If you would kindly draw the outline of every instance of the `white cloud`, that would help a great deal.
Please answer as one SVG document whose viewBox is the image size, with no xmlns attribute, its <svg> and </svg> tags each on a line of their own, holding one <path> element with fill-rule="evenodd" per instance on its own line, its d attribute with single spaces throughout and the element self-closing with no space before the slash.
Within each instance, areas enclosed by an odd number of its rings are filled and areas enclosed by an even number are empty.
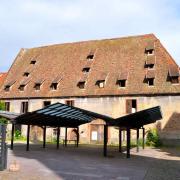
<svg viewBox="0 0 180 180">
<path fill-rule="evenodd" d="M 180 14 L 178 10 L 180 6 L 180 2 L 176 0 L 172 1 L 168 0 L 161 0 L 157 1 L 153 0 L 128 0 L 124 1 L 116 0 L 90 0 L 92 1 L 84 0 L 50 0 L 52 1 L 44 0 L 30 0 L 26 1 L 22 0 L 14 0 L 8 1 L 2 0 L 0 8 L 0 71 L 6 70 L 11 64 L 14 58 L 21 47 L 31 47 L 64 42 L 85 40 L 90 39 L 99 39 L 103 38 L 116 37 L 139 34 L 155 33 L 177 62 L 180 64 L 180 53 L 179 49 L 180 43 L 179 39 L 180 37 Z"/>
</svg>

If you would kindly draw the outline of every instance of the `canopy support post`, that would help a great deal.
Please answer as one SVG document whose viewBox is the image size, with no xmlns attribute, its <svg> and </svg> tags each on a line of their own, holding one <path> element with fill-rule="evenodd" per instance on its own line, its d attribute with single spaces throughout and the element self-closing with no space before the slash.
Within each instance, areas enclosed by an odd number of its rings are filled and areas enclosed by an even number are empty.
<svg viewBox="0 0 180 180">
<path fill-rule="evenodd" d="M 12 123 L 12 127 L 11 136 L 11 150 L 13 150 L 14 144 L 14 133 L 15 127 L 14 123 Z"/>
<path fill-rule="evenodd" d="M 44 126 L 43 129 L 43 148 L 47 147 L 46 146 L 46 126 Z"/>
<path fill-rule="evenodd" d="M 119 128 L 119 152 L 122 152 L 122 131 L 120 127 Z"/>
<path fill-rule="evenodd" d="M 60 131 L 60 127 L 58 127 L 57 130 L 57 149 L 59 149 L 59 143 Z"/>
<path fill-rule="evenodd" d="M 29 143 L 30 131 L 30 125 L 28 125 L 27 128 L 27 140 L 26 151 L 29 151 Z"/>
<path fill-rule="evenodd" d="M 127 128 L 127 158 L 130 158 L 130 145 L 131 139 L 130 128 Z"/>
<path fill-rule="evenodd" d="M 77 148 L 79 145 L 79 125 L 77 128 L 77 143 L 76 141 L 77 145 L 76 143 Z"/>
<path fill-rule="evenodd" d="M 67 126 L 65 129 L 65 147 L 67 147 Z"/>
<path fill-rule="evenodd" d="M 107 138 L 108 130 L 108 126 L 106 125 L 104 125 L 104 147 L 103 151 L 104 157 L 107 157 L 107 142 L 108 136 Z"/>
<path fill-rule="evenodd" d="M 137 135 L 136 144 L 137 148 L 136 151 L 139 152 L 139 128 L 137 128 Z"/>
<path fill-rule="evenodd" d="M 143 139 L 142 146 L 144 150 L 145 147 L 145 128 L 144 127 L 142 128 L 143 132 Z"/>
</svg>

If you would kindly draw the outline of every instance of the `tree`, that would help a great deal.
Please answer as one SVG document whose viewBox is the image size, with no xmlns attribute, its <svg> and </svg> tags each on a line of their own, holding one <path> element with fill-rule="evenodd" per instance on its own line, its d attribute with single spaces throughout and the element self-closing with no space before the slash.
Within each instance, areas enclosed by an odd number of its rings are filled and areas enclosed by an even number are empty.
<svg viewBox="0 0 180 180">
<path fill-rule="evenodd" d="M 7 124 L 7 119 L 0 117 L 0 124 Z M 5 110 L 5 103 L 1 101 L 0 102 L 0 110 Z"/>
<path fill-rule="evenodd" d="M 5 110 L 5 103 L 1 101 L 0 102 L 0 110 Z"/>
</svg>

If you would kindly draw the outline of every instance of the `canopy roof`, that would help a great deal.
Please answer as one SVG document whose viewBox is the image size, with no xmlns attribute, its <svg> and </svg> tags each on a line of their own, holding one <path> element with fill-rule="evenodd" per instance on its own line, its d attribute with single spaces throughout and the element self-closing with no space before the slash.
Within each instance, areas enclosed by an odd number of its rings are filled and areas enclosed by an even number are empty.
<svg viewBox="0 0 180 180">
<path fill-rule="evenodd" d="M 58 126 L 63 127 L 76 127 L 82 124 L 88 123 L 96 119 L 102 119 L 106 121 L 110 121 L 114 119 L 113 118 L 103 115 L 93 112 L 82 109 L 75 107 L 69 106 L 65 104 L 57 103 L 50 105 L 45 107 L 45 108 L 35 111 L 24 114 L 20 116 L 15 119 L 15 123 L 20 124 L 26 124 L 43 126 L 47 126 L 58 127 Z"/>
<path fill-rule="evenodd" d="M 145 125 L 150 124 L 162 119 L 162 115 L 161 110 L 159 106 L 158 106 L 151 108 L 147 109 L 134 113 L 121 117 L 111 121 L 110 124 L 110 125 L 115 126 L 126 127 L 135 128 L 139 128 L 144 126 Z"/>
<path fill-rule="evenodd" d="M 24 114 L 16 117 L 15 119 L 15 123 L 19 124 L 36 125 L 40 126 L 63 127 L 76 127 L 82 124 L 88 123 L 96 119 L 100 119 L 104 120 L 107 124 L 108 125 L 112 126 L 127 127 L 134 128 L 141 127 L 144 125 L 156 122 L 158 120 L 162 119 L 162 116 L 161 111 L 159 106 L 148 109 L 131 114 L 115 119 L 110 117 L 93 112 L 78 108 L 59 103 L 54 103 L 56 104 L 49 105 L 42 109 Z"/>
<path fill-rule="evenodd" d="M 3 117 L 9 120 L 13 120 L 21 114 L 5 111 L 0 111 L 0 117 Z"/>
</svg>

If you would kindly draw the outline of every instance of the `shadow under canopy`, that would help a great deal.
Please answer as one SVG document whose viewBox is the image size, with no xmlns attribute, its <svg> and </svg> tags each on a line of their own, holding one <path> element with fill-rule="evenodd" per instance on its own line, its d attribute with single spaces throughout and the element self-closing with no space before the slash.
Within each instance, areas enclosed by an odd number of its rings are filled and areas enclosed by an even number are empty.
<svg viewBox="0 0 180 180">
<path fill-rule="evenodd" d="M 127 158 L 131 157 L 130 156 L 130 137 L 131 139 L 130 130 L 135 128 L 137 131 L 137 148 L 139 143 L 139 129 L 143 129 L 143 139 L 144 141 L 145 132 L 143 126 L 152 123 L 156 122 L 158 120 L 162 119 L 162 115 L 161 110 L 159 106 L 147 109 L 131 114 L 121 117 L 117 118 L 113 118 L 105 115 L 100 114 L 90 111 L 60 103 L 57 103 L 50 105 L 38 110 L 24 114 L 18 116 L 16 113 L 16 117 L 11 118 L 6 116 L 7 119 L 11 120 L 12 124 L 12 130 L 11 149 L 13 149 L 13 145 L 14 129 L 15 124 L 20 124 L 27 125 L 27 143 L 26 150 L 29 150 L 29 145 L 30 125 L 34 125 L 38 126 L 43 127 L 43 147 L 45 147 L 46 135 L 46 127 L 57 127 L 57 148 L 59 148 L 59 134 L 60 136 L 59 127 L 66 127 L 65 139 L 65 143 L 67 146 L 67 128 L 77 128 L 77 147 L 79 142 L 79 126 L 83 124 L 89 123 L 96 119 L 101 119 L 105 121 L 104 128 L 104 145 L 103 152 L 104 156 L 107 156 L 108 129 L 108 126 L 114 126 L 119 128 L 119 150 L 121 153 L 121 131 L 126 129 L 127 133 Z M 0 113 L 0 117 L 5 117 L 4 115 Z"/>
</svg>

